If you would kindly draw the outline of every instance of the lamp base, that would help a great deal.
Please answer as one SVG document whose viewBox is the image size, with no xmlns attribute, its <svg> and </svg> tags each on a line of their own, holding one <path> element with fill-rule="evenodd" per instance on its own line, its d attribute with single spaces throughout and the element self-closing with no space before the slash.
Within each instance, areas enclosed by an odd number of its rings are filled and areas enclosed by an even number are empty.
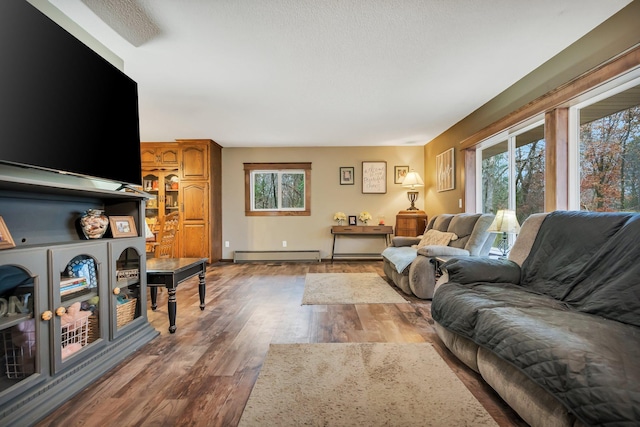
<svg viewBox="0 0 640 427">
<path fill-rule="evenodd" d="M 500 240 L 497 247 L 502 253 L 500 257 L 500 259 L 506 259 L 510 251 L 510 250 L 507 233 L 503 232 Z"/>
<path fill-rule="evenodd" d="M 416 210 L 416 211 L 419 210 L 416 206 L 415 208 L 415 200 L 416 202 L 418 196 L 418 192 L 416 191 L 409 191 L 408 193 L 407 191 L 408 198 L 411 203 L 411 206 L 405 210 L 411 211 Z"/>
</svg>

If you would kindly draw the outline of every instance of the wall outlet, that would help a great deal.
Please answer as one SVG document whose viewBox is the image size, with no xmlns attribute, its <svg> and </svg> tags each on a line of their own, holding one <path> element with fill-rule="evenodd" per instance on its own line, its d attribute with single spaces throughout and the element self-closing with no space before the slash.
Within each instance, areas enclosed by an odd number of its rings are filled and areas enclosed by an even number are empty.
<svg viewBox="0 0 640 427">
<path fill-rule="evenodd" d="M 288 241 L 284 240 L 282 242 L 282 247 L 287 247 L 287 242 Z"/>
<path fill-rule="evenodd" d="M 459 202 L 459 208 L 462 208 L 463 204 L 462 206 L 462 200 L 460 197 Z"/>
<path fill-rule="evenodd" d="M 225 246 L 226 248 L 230 247 L 230 243 L 229 241 L 225 241 Z"/>
</svg>

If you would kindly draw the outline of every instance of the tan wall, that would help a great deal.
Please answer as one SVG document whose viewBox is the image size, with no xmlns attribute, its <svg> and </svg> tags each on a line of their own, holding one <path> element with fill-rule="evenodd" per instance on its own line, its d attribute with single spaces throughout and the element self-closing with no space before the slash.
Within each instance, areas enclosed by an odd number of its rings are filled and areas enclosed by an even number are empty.
<svg viewBox="0 0 640 427">
<path fill-rule="evenodd" d="M 426 145 L 424 150 L 426 175 L 425 184 L 426 211 L 429 217 L 442 213 L 454 213 L 462 211 L 458 206 L 460 197 L 464 200 L 464 154 L 459 148 L 460 142 L 537 98 L 562 85 L 640 43 L 640 26 L 637 21 L 640 16 L 640 0 L 635 0 L 626 7 L 573 44 L 494 98 Z M 435 170 L 435 156 L 451 147 L 456 147 L 456 190 L 438 193 L 435 189 Z M 467 206 L 466 211 L 474 211 L 474 206 Z"/>
<path fill-rule="evenodd" d="M 334 212 L 341 211 L 349 215 L 358 215 L 363 209 L 371 213 L 375 221 L 378 214 L 385 215 L 385 224 L 395 226 L 395 215 L 410 206 L 405 189 L 399 184 L 394 184 L 393 173 L 395 165 L 408 165 L 423 175 L 423 146 L 413 147 L 322 147 L 300 148 L 222 148 L 223 176 L 222 204 L 223 236 L 223 259 L 232 259 L 234 250 L 320 250 L 323 258 L 330 257 L 333 243 L 330 227 L 337 224 L 333 219 Z M 311 216 L 289 217 L 248 217 L 244 215 L 244 173 L 243 166 L 244 162 L 312 162 L 311 185 Z M 362 194 L 362 161 L 387 161 L 387 194 Z M 385 246 L 382 238 L 359 239 L 339 238 L 337 251 L 343 252 L 360 251 L 381 251 Z M 355 185 L 339 185 L 339 170 L 340 166 L 352 166 L 355 170 Z M 424 208 L 424 193 L 421 188 L 416 207 Z M 282 247 L 282 240 L 287 240 L 287 249 Z M 229 241 L 230 247 L 224 247 L 224 241 Z"/>
</svg>

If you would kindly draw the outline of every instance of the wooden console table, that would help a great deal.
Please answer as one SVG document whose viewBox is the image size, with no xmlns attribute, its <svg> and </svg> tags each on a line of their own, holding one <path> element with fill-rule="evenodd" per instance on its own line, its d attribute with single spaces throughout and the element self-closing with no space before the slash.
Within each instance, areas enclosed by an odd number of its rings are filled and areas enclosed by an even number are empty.
<svg viewBox="0 0 640 427">
<path fill-rule="evenodd" d="M 390 239 L 393 232 L 393 227 L 391 226 L 377 225 L 379 226 L 331 226 L 331 232 L 333 235 L 333 245 L 331 258 L 333 262 L 334 257 L 370 257 L 375 256 L 380 257 L 381 253 L 335 253 L 336 236 L 354 236 L 358 237 L 369 236 L 381 236 L 384 240 L 386 245 L 390 245 Z"/>
<path fill-rule="evenodd" d="M 207 258 L 151 258 L 146 261 L 147 282 L 147 286 L 151 288 L 151 306 L 154 311 L 157 307 L 157 290 L 158 286 L 165 286 L 168 291 L 168 302 L 169 332 L 173 334 L 176 330 L 176 289 L 179 284 L 195 275 L 199 275 L 199 287 L 200 309 L 204 311 L 205 287 L 205 278 Z"/>
</svg>

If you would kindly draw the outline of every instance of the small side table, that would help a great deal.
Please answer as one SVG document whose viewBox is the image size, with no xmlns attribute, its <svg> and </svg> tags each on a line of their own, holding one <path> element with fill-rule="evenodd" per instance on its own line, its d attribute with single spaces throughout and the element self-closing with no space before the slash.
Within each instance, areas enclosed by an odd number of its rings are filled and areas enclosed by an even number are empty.
<svg viewBox="0 0 640 427">
<path fill-rule="evenodd" d="M 418 210 L 403 210 L 398 213 L 396 217 L 395 236 L 402 236 L 415 237 L 423 234 L 426 228 L 427 222 L 427 216 L 424 211 Z"/>
</svg>

